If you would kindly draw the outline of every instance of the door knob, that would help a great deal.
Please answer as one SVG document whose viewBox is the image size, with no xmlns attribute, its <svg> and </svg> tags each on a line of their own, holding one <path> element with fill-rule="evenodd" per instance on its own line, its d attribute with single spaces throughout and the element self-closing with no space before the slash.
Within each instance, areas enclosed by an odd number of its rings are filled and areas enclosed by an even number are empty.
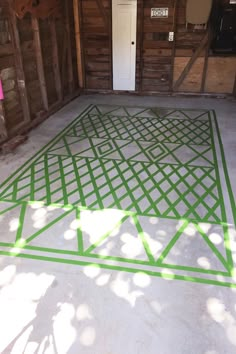
<svg viewBox="0 0 236 354">
<path fill-rule="evenodd" d="M 130 43 L 133 45 L 136 43 L 133 41 Z"/>
</svg>

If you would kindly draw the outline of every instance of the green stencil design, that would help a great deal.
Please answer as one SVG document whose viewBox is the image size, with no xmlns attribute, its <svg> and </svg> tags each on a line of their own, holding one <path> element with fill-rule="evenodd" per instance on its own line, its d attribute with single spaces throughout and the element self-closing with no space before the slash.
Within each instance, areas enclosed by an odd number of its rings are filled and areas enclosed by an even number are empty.
<svg viewBox="0 0 236 354">
<path fill-rule="evenodd" d="M 29 161 L 4 182 L 0 188 L 0 219 L 1 229 L 11 228 L 10 238 L 7 232 L 0 231 L 0 254 L 28 258 L 84 265 L 95 265 L 100 267 L 133 272 L 141 271 L 154 276 L 233 287 L 234 265 L 230 244 L 232 229 L 232 223 L 226 210 L 230 210 L 235 221 L 235 205 L 225 161 L 223 148 L 215 115 L 213 111 L 180 109 L 127 107 L 103 105 L 93 106 L 91 105 L 62 132 Z"/>
</svg>

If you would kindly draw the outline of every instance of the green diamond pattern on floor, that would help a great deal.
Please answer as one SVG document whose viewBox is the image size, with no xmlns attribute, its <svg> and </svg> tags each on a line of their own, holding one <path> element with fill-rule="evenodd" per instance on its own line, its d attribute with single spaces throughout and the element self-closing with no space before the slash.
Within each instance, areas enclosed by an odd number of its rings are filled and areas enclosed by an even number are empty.
<svg viewBox="0 0 236 354">
<path fill-rule="evenodd" d="M 105 268 L 121 269 L 134 272 L 141 271 L 166 278 L 173 278 L 229 286 L 229 280 L 234 273 L 234 263 L 230 246 L 229 220 L 226 210 L 230 210 L 229 200 L 232 201 L 231 187 L 227 177 L 227 170 L 216 119 L 212 111 L 157 108 L 146 108 L 99 105 L 90 107 L 41 151 L 3 184 L 0 189 L 0 225 L 9 230 L 11 238 L 0 230 L 0 254 L 12 255 L 31 258 L 76 264 L 86 264 L 85 257 Z M 224 199 L 223 187 L 227 185 L 228 198 Z"/>
</svg>

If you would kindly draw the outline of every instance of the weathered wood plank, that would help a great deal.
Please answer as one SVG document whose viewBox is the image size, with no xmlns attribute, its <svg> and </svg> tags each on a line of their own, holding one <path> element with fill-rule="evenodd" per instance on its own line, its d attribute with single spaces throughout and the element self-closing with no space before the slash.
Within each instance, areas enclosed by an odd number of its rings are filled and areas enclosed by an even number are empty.
<svg viewBox="0 0 236 354">
<path fill-rule="evenodd" d="M 67 43 L 67 61 L 68 73 L 69 91 L 71 94 L 74 90 L 75 86 L 73 71 L 72 54 L 71 35 L 70 23 L 69 6 L 69 1 L 66 1 L 65 4 L 65 21 L 66 25 Z"/>
<path fill-rule="evenodd" d="M 52 43 L 52 47 L 53 67 L 55 80 L 55 84 L 57 93 L 58 100 L 61 101 L 62 101 L 63 95 L 62 89 L 61 76 L 59 62 L 58 46 L 56 30 L 55 23 L 55 19 L 51 19 L 50 22 L 50 28 Z"/>
<path fill-rule="evenodd" d="M 31 119 L 30 108 L 29 106 L 28 95 L 26 87 L 25 76 L 23 65 L 22 55 L 19 35 L 17 23 L 17 20 L 14 12 L 11 7 L 10 5 L 9 7 L 10 27 L 12 35 L 14 51 L 15 53 L 14 58 L 15 56 L 15 61 L 17 80 L 18 88 L 24 116 L 24 120 L 28 123 Z"/>
<path fill-rule="evenodd" d="M 80 25 L 81 27 L 80 20 L 80 7 L 81 5 L 79 0 L 73 0 L 74 16 L 76 44 L 77 58 L 77 65 L 78 77 L 79 87 L 82 88 L 84 87 L 84 78 L 83 71 L 84 73 L 83 66 L 83 59 L 81 43 L 81 36 Z"/>
<path fill-rule="evenodd" d="M 34 34 L 34 40 L 35 52 L 37 64 L 38 80 L 39 78 L 40 87 L 44 108 L 47 112 L 49 108 L 47 90 L 45 76 L 43 61 L 42 54 L 41 41 L 40 37 L 39 24 L 37 19 L 33 17 L 32 16 L 32 21 L 31 21 Z"/>
<path fill-rule="evenodd" d="M 5 140 L 6 138 L 7 140 L 7 136 L 8 136 L 5 124 L 5 113 L 3 105 L 3 103 L 0 99 L 0 142 Z"/>
</svg>

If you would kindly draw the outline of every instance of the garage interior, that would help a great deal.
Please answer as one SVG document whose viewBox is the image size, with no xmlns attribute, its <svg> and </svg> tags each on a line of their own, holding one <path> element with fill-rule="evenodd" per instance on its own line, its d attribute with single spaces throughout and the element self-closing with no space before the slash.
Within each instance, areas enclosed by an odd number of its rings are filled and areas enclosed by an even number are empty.
<svg viewBox="0 0 236 354">
<path fill-rule="evenodd" d="M 222 354 L 233 354 L 236 349 L 236 206 L 235 161 L 236 141 L 236 1 L 230 0 L 60 0 L 0 0 L 0 284 L 0 330 L 0 353 L 95 353 Z"/>
</svg>

